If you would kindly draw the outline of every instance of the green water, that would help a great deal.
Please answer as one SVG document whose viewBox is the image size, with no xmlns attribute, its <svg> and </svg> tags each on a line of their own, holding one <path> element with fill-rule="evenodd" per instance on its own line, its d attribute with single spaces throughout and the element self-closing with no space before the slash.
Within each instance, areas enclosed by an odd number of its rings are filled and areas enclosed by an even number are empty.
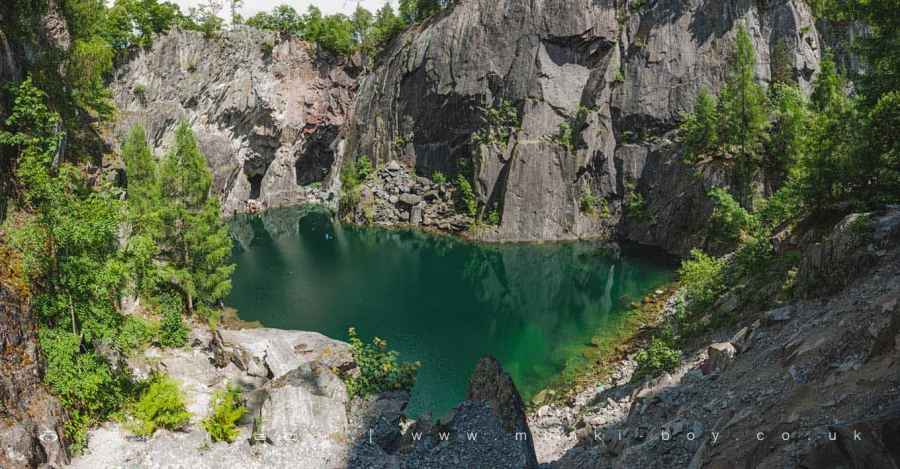
<svg viewBox="0 0 900 469">
<path fill-rule="evenodd" d="M 345 341 L 349 326 L 354 326 L 366 341 L 374 336 L 385 338 L 404 360 L 423 362 L 408 411 L 412 416 L 428 410 L 440 417 L 465 397 L 468 378 L 479 358 L 489 353 L 497 357 L 512 377 L 526 399 L 552 381 L 568 365 L 576 364 L 593 334 L 618 322 L 628 304 L 671 279 L 672 266 L 653 259 L 627 253 L 615 259 L 599 244 L 585 242 L 544 244 L 482 245 L 417 232 L 355 227 L 335 224 L 325 214 L 286 208 L 268 212 L 261 216 L 236 218 L 231 225 L 238 243 L 234 256 L 237 267 L 228 304 L 238 309 L 242 320 L 258 320 L 266 327 L 316 331 Z"/>
</svg>

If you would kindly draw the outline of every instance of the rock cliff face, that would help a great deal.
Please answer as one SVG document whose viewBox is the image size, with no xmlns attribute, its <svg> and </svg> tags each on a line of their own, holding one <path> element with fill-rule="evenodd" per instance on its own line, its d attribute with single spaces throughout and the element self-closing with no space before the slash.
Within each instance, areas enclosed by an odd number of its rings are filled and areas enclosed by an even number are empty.
<svg viewBox="0 0 900 469">
<path fill-rule="evenodd" d="M 615 234 L 681 254 L 706 242 L 703 227 L 712 207 L 705 195 L 711 186 L 729 184 L 728 170 L 708 168 L 699 177 L 680 163 L 672 132 L 702 87 L 716 92 L 722 87 L 739 24 L 749 31 L 758 55 L 757 77 L 766 83 L 775 74 L 792 76 L 807 91 L 819 65 L 822 43 L 807 4 L 801 0 L 724 2 L 697 0 L 618 1 L 572 0 L 467 0 L 404 32 L 379 56 L 371 72 L 322 56 L 302 42 L 242 28 L 208 40 L 195 33 L 174 32 L 158 39 L 151 50 L 139 54 L 120 71 L 112 88 L 123 116 L 112 137 L 118 141 L 132 122 L 143 122 L 160 153 L 166 148 L 177 119 L 190 120 L 209 159 L 227 213 L 319 201 L 334 206 L 340 189 L 335 177 L 344 161 L 365 155 L 381 165 L 396 159 L 419 177 L 430 178 L 436 170 L 450 177 L 461 172 L 472 177 L 485 214 L 497 212 L 499 225 L 473 234 L 485 240 L 540 240 L 608 237 Z M 507 142 L 473 137 L 491 125 L 485 120 L 486 109 L 499 106 L 502 99 L 511 102 L 521 123 Z M 385 224 L 419 224 L 410 207 L 399 199 L 375 210 L 375 221 Z M 435 224 L 453 231 L 465 228 L 470 221 L 444 214 Z M 625 213 L 625 200 L 643 200 L 643 217 Z M 371 204 L 359 208 L 354 219 L 372 221 Z M 414 211 L 427 214 L 444 211 L 426 201 Z M 572 137 L 559 140 L 563 123 L 573 129 Z M 584 200 L 595 199 L 596 210 L 583 210 Z"/>
<path fill-rule="evenodd" d="M 141 123 L 160 157 L 173 140 L 175 127 L 181 119 L 189 121 L 214 174 L 214 183 L 227 214 L 302 203 L 330 203 L 336 200 L 327 187 L 332 168 L 336 165 L 337 137 L 352 106 L 357 69 L 348 63 L 317 53 L 310 45 L 297 39 L 281 39 L 270 33 L 244 28 L 207 39 L 197 32 L 175 31 L 157 39 L 151 50 L 142 52 L 120 69 L 111 87 L 121 116 L 112 133 L 114 142 L 121 142 L 131 125 Z"/>
<path fill-rule="evenodd" d="M 620 225 L 622 200 L 633 190 L 643 195 L 652 218 L 621 223 L 625 237 L 681 253 L 703 241 L 699 229 L 710 208 L 703 195 L 711 184 L 724 182 L 716 173 L 697 182 L 679 163 L 668 133 L 676 127 L 681 113 L 690 110 L 697 92 L 703 87 L 716 91 L 722 86 L 738 25 L 746 25 L 759 56 L 758 77 L 767 82 L 776 68 L 786 69 L 806 89 L 819 66 L 820 42 L 808 7 L 801 1 L 759 2 L 744 0 L 733 2 L 662 0 L 652 2 L 472 0 L 461 3 L 423 25 L 406 32 L 381 56 L 379 68 L 362 79 L 349 132 L 349 155 L 367 154 L 382 161 L 398 158 L 426 177 L 435 170 L 452 173 L 474 167 L 478 197 L 489 207 L 502 209 L 502 223 L 489 237 L 501 240 L 540 240 L 599 236 L 605 227 Z M 485 126 L 483 108 L 497 106 L 501 98 L 510 100 L 518 110 L 521 126 L 507 145 L 476 143 L 472 134 Z M 579 211 L 580 201 L 587 193 L 606 200 L 610 214 L 604 217 Z M 576 130 L 569 148 L 553 141 L 564 122 Z M 772 53 L 783 44 L 784 54 Z"/>
<path fill-rule="evenodd" d="M 36 324 L 28 302 L 28 292 L 25 286 L 11 281 L 8 269 L 15 264 L 15 259 L 0 250 L 5 260 L 0 267 L 0 467 L 8 468 L 33 467 L 46 463 L 53 467 L 61 467 L 68 459 L 62 443 L 63 410 L 56 399 L 51 397 L 42 383 L 43 369 L 36 334 Z"/>
</svg>

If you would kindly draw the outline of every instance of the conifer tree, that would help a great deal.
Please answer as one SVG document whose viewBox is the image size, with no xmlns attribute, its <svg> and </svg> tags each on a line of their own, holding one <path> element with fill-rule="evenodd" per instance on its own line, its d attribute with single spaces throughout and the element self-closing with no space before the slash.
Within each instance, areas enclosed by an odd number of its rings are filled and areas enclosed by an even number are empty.
<svg viewBox="0 0 900 469">
<path fill-rule="evenodd" d="M 703 87 L 698 94 L 693 113 L 686 116 L 681 128 L 684 136 L 685 151 L 686 159 L 690 162 L 695 162 L 701 158 L 717 151 L 720 142 L 718 133 L 719 117 L 716 98 L 708 93 Z"/>
<path fill-rule="evenodd" d="M 210 193 L 212 178 L 204 156 L 200 151 L 193 133 L 186 121 L 177 127 L 175 144 L 166 157 L 161 170 L 161 182 L 163 201 L 164 244 L 163 249 L 170 261 L 165 273 L 167 280 L 181 291 L 188 311 L 192 313 L 198 303 L 215 304 L 227 295 L 231 288 L 230 277 L 235 265 L 227 263 L 231 250 L 231 241 L 226 227 L 219 217 L 220 209 L 218 199 Z"/>
<path fill-rule="evenodd" d="M 156 276 L 154 260 L 159 254 L 158 241 L 161 235 L 161 214 L 162 204 L 158 169 L 158 165 L 147 142 L 143 126 L 137 125 L 130 130 L 122 149 L 123 156 L 126 165 L 127 195 L 127 220 L 130 226 L 130 235 L 125 248 L 125 253 L 135 290 L 139 294 L 146 294 L 155 286 Z"/>
<path fill-rule="evenodd" d="M 129 220 L 132 224 L 132 233 L 148 232 L 152 234 L 159 226 L 159 212 L 161 200 L 158 165 L 147 142 L 145 132 L 142 126 L 136 125 L 130 130 L 123 147 L 122 152 L 126 167 Z"/>
<path fill-rule="evenodd" d="M 750 186 L 755 170 L 758 166 L 763 145 L 765 143 L 769 124 L 767 99 L 765 91 L 755 80 L 754 71 L 756 56 L 750 36 L 742 25 L 738 30 L 736 42 L 736 51 L 732 70 L 720 98 L 720 108 L 723 124 L 720 136 L 727 152 L 731 153 L 736 158 L 736 186 L 741 195 L 740 200 L 743 206 L 749 206 Z"/>
</svg>

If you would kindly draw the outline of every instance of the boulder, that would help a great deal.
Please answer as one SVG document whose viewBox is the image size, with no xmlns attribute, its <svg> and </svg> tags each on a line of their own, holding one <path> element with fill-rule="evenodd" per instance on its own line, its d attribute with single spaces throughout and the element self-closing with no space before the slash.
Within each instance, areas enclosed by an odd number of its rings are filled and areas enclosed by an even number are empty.
<svg viewBox="0 0 900 469">
<path fill-rule="evenodd" d="M 499 362 L 493 356 L 488 356 L 481 359 L 470 379 L 467 400 L 487 403 L 499 419 L 504 431 L 511 434 L 520 434 L 525 436 L 524 441 L 517 440 L 513 446 L 518 446 L 524 458 L 525 467 L 536 467 L 537 463 L 530 430 L 527 423 L 524 403 L 510 376 L 502 368 Z"/>
<path fill-rule="evenodd" d="M 732 363 L 737 352 L 734 346 L 728 342 L 723 342 L 721 343 L 716 343 L 709 346 L 707 351 L 708 353 L 710 363 L 713 369 L 720 372 L 723 371 Z"/>
<path fill-rule="evenodd" d="M 421 197 L 417 195 L 409 193 L 402 193 L 398 198 L 399 202 L 408 206 L 414 206 L 418 204 L 422 201 Z"/>
<path fill-rule="evenodd" d="M 781 324 L 791 320 L 793 310 L 793 306 L 790 305 L 778 308 L 766 312 L 764 316 L 766 325 L 771 326 Z"/>
<path fill-rule="evenodd" d="M 244 329 L 242 330 L 221 330 L 221 336 L 225 343 L 246 351 L 249 356 L 262 361 L 271 373 L 273 378 L 278 378 L 294 370 L 301 364 L 315 361 L 328 368 L 345 370 L 352 366 L 352 355 L 347 344 L 327 337 L 319 333 L 302 331 L 290 331 L 271 329 Z"/>
<path fill-rule="evenodd" d="M 277 445 L 288 445 L 298 442 L 316 445 L 322 451 L 345 451 L 338 442 L 333 441 L 328 435 L 346 435 L 348 428 L 345 410 L 348 400 L 346 388 L 341 380 L 329 369 L 316 362 L 303 364 L 267 384 L 264 388 L 268 395 L 261 411 L 264 433 Z"/>
</svg>

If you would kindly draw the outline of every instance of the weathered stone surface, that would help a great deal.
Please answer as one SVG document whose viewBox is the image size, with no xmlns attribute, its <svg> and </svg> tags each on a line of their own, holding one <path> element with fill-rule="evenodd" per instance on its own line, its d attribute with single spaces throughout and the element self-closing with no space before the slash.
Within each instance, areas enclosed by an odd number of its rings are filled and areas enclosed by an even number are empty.
<svg viewBox="0 0 900 469">
<path fill-rule="evenodd" d="M 340 162 L 340 147 L 337 136 L 351 105 L 355 88 L 355 68 L 351 65 L 317 53 L 314 48 L 301 40 L 246 28 L 239 28 L 209 39 L 197 32 L 175 31 L 157 38 L 150 50 L 142 51 L 119 70 L 111 86 L 120 116 L 113 132 L 115 142 L 121 142 L 132 124 L 143 124 L 158 156 L 162 156 L 173 141 L 174 129 L 179 120 L 187 120 L 195 132 L 201 149 L 207 157 L 214 176 L 215 191 L 222 198 L 224 214 L 312 202 L 334 205 L 331 168 Z"/>
<path fill-rule="evenodd" d="M 713 369 L 720 371 L 724 371 L 732 362 L 737 352 L 734 346 L 728 342 L 711 344 L 708 348 L 708 354 L 710 363 Z"/>
<path fill-rule="evenodd" d="M 451 175 L 473 163 L 476 196 L 489 208 L 503 207 L 501 227 L 483 234 L 489 240 L 535 240 L 606 236 L 621 221 L 623 200 L 634 190 L 644 196 L 650 217 L 645 220 L 627 220 L 620 231 L 625 237 L 680 253 L 705 243 L 704 227 L 712 208 L 705 194 L 714 185 L 729 185 L 728 173 L 718 168 L 704 168 L 699 179 L 678 161 L 677 146 L 667 143 L 666 133 L 677 127 L 682 112 L 690 110 L 697 92 L 703 87 L 716 91 L 721 88 L 738 25 L 745 23 L 758 54 L 757 76 L 763 81 L 769 80 L 775 67 L 785 68 L 807 90 L 819 63 L 820 41 L 808 7 L 800 0 L 761 3 L 748 0 L 727 3 L 666 0 L 635 8 L 587 0 L 553 1 L 477 0 L 462 2 L 420 28 L 408 30 L 382 56 L 379 66 L 362 80 L 347 138 L 350 154 L 366 154 L 379 161 L 402 160 L 424 176 L 438 170 Z M 509 99 L 520 113 L 521 125 L 506 145 L 475 143 L 471 135 L 486 126 L 481 108 L 497 104 L 501 98 Z M 589 109 L 582 129 L 577 129 L 572 148 L 554 142 L 562 123 L 572 123 L 580 106 Z M 580 199 L 587 192 L 606 200 L 610 213 L 604 220 L 580 210 Z M 788 53 L 774 58 L 772 51 L 782 43 Z"/>
<path fill-rule="evenodd" d="M 274 378 L 278 378 L 296 369 L 299 365 L 314 362 L 318 362 L 329 368 L 344 369 L 352 362 L 349 346 L 345 343 L 334 340 L 316 332 L 294 331 L 261 328 L 257 329 L 229 330 L 220 331 L 226 343 L 235 345 L 246 351 L 253 357 L 260 358 L 271 372 Z"/>
<path fill-rule="evenodd" d="M 45 463 L 51 467 L 62 467 L 67 461 L 67 454 L 60 443 L 65 420 L 63 411 L 57 399 L 51 396 L 41 381 L 43 373 L 43 365 L 36 334 L 37 325 L 28 301 L 28 291 L 18 278 L 14 268 L 18 261 L 0 248 L 0 255 L 4 260 L 0 267 L 0 467 L 35 467 Z"/>
</svg>

